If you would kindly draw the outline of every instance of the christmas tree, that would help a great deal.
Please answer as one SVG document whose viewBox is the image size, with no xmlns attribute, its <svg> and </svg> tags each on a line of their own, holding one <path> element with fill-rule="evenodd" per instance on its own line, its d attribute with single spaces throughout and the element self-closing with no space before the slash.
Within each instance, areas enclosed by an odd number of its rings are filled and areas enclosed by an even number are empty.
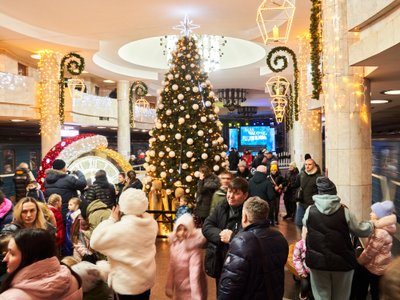
<svg viewBox="0 0 400 300">
<path fill-rule="evenodd" d="M 154 128 L 150 132 L 149 149 L 146 154 L 146 160 L 145 167 L 148 175 L 145 179 L 145 188 L 149 192 L 152 180 L 158 179 L 162 181 L 163 188 L 172 200 L 175 188 L 182 187 L 189 201 L 193 203 L 197 187 L 200 166 L 206 165 L 217 174 L 228 165 L 226 158 L 226 146 L 221 135 L 222 125 L 218 118 L 219 108 L 214 105 L 216 98 L 207 75 L 201 71 L 201 58 L 197 49 L 196 40 L 192 37 L 185 36 L 178 40 L 176 49 L 172 54 L 171 66 L 165 76 L 157 110 L 157 117 Z"/>
</svg>

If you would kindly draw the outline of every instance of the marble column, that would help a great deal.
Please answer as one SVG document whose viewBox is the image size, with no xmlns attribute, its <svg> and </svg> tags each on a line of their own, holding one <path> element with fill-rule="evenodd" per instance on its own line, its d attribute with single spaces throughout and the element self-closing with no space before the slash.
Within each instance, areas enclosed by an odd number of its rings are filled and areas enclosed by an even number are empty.
<svg viewBox="0 0 400 300">
<path fill-rule="evenodd" d="M 39 62 L 40 83 L 39 84 L 40 90 L 38 94 L 41 119 L 41 125 L 40 129 L 41 133 L 41 149 L 42 157 L 44 157 L 51 148 L 56 144 L 61 141 L 61 129 L 59 115 L 59 88 L 58 84 L 59 80 L 59 74 L 60 54 L 52 51 L 47 50 L 41 52 L 41 58 Z"/>
<path fill-rule="evenodd" d="M 323 86 L 325 102 L 325 129 L 326 163 L 327 171 L 330 178 L 337 186 L 338 194 L 351 211 L 361 218 L 368 219 L 370 210 L 372 187 L 371 174 L 372 170 L 371 159 L 371 120 L 368 88 L 369 84 L 363 80 L 363 67 L 353 67 L 349 65 L 348 49 L 352 42 L 353 34 L 347 30 L 347 1 L 341 0 L 322 0 L 323 31 L 324 35 L 322 48 L 323 48 L 324 73 Z"/>
<path fill-rule="evenodd" d="M 130 148 L 131 144 L 130 133 L 129 108 L 129 81 L 125 80 L 120 80 L 117 84 L 117 89 L 118 111 L 118 151 L 122 156 L 128 160 L 130 155 Z"/>
<path fill-rule="evenodd" d="M 301 168 L 304 162 L 304 155 L 308 152 L 311 156 L 321 168 L 323 167 L 322 146 L 321 117 L 321 102 L 311 100 L 311 93 L 307 67 L 310 61 L 310 54 L 309 39 L 305 36 L 300 38 L 299 37 L 297 54 L 299 73 L 299 121 L 295 121 L 289 137 L 291 142 L 290 143 L 291 160 L 296 162 L 299 169 Z"/>
</svg>

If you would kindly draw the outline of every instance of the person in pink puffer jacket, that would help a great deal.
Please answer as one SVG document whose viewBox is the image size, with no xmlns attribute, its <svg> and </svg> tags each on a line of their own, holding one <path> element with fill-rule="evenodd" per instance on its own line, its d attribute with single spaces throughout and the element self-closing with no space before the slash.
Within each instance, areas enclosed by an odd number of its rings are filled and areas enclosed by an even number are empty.
<svg viewBox="0 0 400 300">
<path fill-rule="evenodd" d="M 170 257 L 167 281 L 165 291 L 167 296 L 176 300 L 203 300 L 207 299 L 207 286 L 205 274 L 203 268 L 203 252 L 202 248 L 206 241 L 200 229 L 195 229 L 193 218 L 190 214 L 185 214 L 176 220 L 173 233 L 169 236 L 170 248 Z"/>
<path fill-rule="evenodd" d="M 307 230 L 304 226 L 302 232 L 302 237 L 295 245 L 293 253 L 293 263 L 295 268 L 297 272 L 300 277 L 300 292 L 299 299 L 304 300 L 308 299 L 309 295 L 311 294 L 310 275 L 310 270 L 307 266 L 305 262 L 306 250 L 306 242 Z"/>
</svg>

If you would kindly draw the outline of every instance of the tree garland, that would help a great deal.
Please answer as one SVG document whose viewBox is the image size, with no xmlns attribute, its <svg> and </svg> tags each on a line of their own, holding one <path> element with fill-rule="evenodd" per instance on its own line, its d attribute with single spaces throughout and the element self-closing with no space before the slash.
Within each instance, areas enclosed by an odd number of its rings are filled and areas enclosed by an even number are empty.
<svg viewBox="0 0 400 300">
<path fill-rule="evenodd" d="M 310 41 L 311 51 L 310 55 L 311 63 L 311 72 L 313 89 L 312 94 L 313 99 L 319 100 L 320 93 L 322 92 L 322 75 L 320 62 L 321 60 L 321 41 L 322 37 L 321 30 L 321 0 L 311 0 L 312 2 L 310 21 L 310 29 L 309 29 L 311 37 Z"/>
<path fill-rule="evenodd" d="M 283 46 L 279 46 L 272 49 L 268 54 L 266 60 L 267 65 L 272 71 L 276 73 L 281 72 L 288 67 L 288 59 L 286 55 L 276 55 L 274 58 L 274 55 L 281 51 L 288 53 L 292 57 L 294 73 L 294 90 L 292 90 L 292 86 L 290 84 L 290 92 L 291 98 L 289 99 L 289 103 L 288 107 L 291 107 L 291 109 L 287 115 L 287 124 L 291 124 L 290 127 L 291 129 L 293 126 L 293 116 L 297 122 L 299 117 L 298 94 L 299 85 L 298 80 L 299 72 L 297 63 L 297 59 L 296 55 L 293 50 L 287 47 Z M 284 64 L 280 67 L 278 66 L 279 62 L 280 63 Z"/>
<path fill-rule="evenodd" d="M 81 74 L 85 67 L 85 62 L 83 57 L 76 53 L 72 52 L 64 56 L 61 61 L 60 66 L 59 89 L 59 113 L 60 123 L 63 124 L 64 122 L 64 107 L 65 103 L 64 98 L 64 72 L 66 67 L 68 72 L 73 76 L 77 76 Z"/>
<path fill-rule="evenodd" d="M 148 94 L 148 88 L 146 84 L 142 81 L 136 81 L 134 82 L 133 82 L 130 88 L 129 97 L 129 111 L 130 125 L 132 129 L 134 125 L 134 123 L 133 101 L 137 98 L 135 97 L 142 97 Z"/>
</svg>

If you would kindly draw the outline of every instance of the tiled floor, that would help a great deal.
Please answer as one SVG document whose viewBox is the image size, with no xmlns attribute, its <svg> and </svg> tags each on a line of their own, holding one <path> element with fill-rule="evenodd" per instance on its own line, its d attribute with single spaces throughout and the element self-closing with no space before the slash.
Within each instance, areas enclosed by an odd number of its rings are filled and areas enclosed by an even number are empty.
<svg viewBox="0 0 400 300">
<path fill-rule="evenodd" d="M 164 287 L 166 282 L 167 270 L 168 266 L 169 252 L 168 241 L 160 239 L 157 242 L 157 257 L 156 255 L 157 269 L 156 284 L 153 288 L 151 292 L 151 300 L 157 300 L 168 299 L 165 295 L 164 291 Z M 286 238 L 289 244 L 294 242 L 301 237 L 292 221 L 281 220 L 279 225 L 277 227 L 282 233 Z M 297 299 L 298 291 L 293 278 L 289 271 L 285 270 L 285 298 L 290 299 Z M 208 277 L 208 299 L 212 300 L 216 299 L 215 282 L 213 278 Z"/>
</svg>

